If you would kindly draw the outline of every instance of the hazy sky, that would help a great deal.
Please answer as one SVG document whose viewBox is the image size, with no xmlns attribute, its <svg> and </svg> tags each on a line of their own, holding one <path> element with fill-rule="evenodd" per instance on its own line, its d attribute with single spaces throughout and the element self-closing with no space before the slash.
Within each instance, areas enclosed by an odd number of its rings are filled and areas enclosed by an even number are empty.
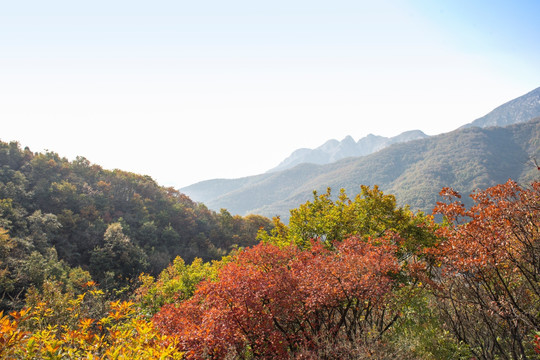
<svg viewBox="0 0 540 360">
<path fill-rule="evenodd" d="M 540 87 L 540 1 L 460 1 L 303 0 L 243 1 L 226 0 L 122 1 L 46 1 L 0 1 L 0 141 L 15 140 L 37 152 L 48 149 L 73 160 L 78 154 L 109 169 L 116 168 L 150 175 L 161 184 L 179 187 L 210 178 L 230 178 L 258 174 L 275 166 L 298 147 L 315 148 L 331 138 L 341 139 L 350 134 L 356 140 L 370 133 L 392 137 L 406 130 L 419 129 L 431 135 L 449 131 L 482 116 L 500 104 Z"/>
</svg>

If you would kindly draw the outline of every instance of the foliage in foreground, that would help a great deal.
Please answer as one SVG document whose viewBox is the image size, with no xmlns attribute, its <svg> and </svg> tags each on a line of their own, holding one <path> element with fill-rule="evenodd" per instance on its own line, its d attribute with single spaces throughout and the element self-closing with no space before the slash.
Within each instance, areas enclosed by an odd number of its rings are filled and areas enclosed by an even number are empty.
<svg viewBox="0 0 540 360">
<path fill-rule="evenodd" d="M 435 211 L 445 216 L 448 224 L 437 231 L 442 243 L 430 250 L 443 270 L 431 283 L 431 288 L 436 297 L 440 317 L 458 340 L 468 344 L 473 355 L 478 359 L 526 359 L 538 356 L 538 336 L 540 326 L 540 182 L 534 182 L 530 188 L 523 188 L 513 181 L 470 195 L 476 204 L 468 209 L 459 201 L 460 195 L 451 189 L 445 189 L 440 193 L 449 201 L 439 204 Z"/>
<path fill-rule="evenodd" d="M 102 292 L 86 281 L 84 292 L 80 284 L 87 275 L 84 271 L 75 272 L 67 286 L 58 281 L 44 280 L 43 287 L 28 292 L 27 307 L 0 319 L 0 356 L 10 358 L 90 358 L 285 359 L 483 359 L 537 359 L 540 354 L 540 182 L 524 188 L 511 181 L 471 195 L 475 205 L 468 209 L 459 201 L 459 194 L 446 188 L 441 194 L 449 201 L 439 204 L 435 211 L 445 218 L 441 225 L 434 224 L 431 217 L 412 213 L 405 208 L 396 208 L 394 198 L 375 189 L 363 188 L 362 194 L 350 201 L 343 192 L 335 202 L 328 192 L 294 210 L 289 227 L 276 219 L 273 231 L 258 233 L 262 242 L 254 247 L 239 250 L 220 262 L 204 263 L 199 259 L 187 266 L 180 257 L 157 277 L 142 274 L 140 287 L 136 294 L 137 306 L 129 302 L 107 302 Z M 0 233 L 5 249 L 9 249 L 10 236 Z"/>
<path fill-rule="evenodd" d="M 210 358 L 323 358 L 375 356 L 412 356 L 412 351 L 394 348 L 388 339 L 396 324 L 401 322 L 403 306 L 411 301 L 419 284 L 413 273 L 422 269 L 423 249 L 435 241 L 432 219 L 396 206 L 395 197 L 382 194 L 377 188 L 363 187 L 360 195 L 351 201 L 343 191 L 335 202 L 328 192 L 294 210 L 288 227 L 276 219 L 272 233 L 260 232 L 262 243 L 252 248 L 241 251 L 219 270 L 215 279 L 201 283 L 191 299 L 166 305 L 154 316 L 154 321 L 165 333 L 179 338 L 178 348 L 189 358 L 199 359 Z"/>
<path fill-rule="evenodd" d="M 95 317 L 87 317 L 89 309 L 94 308 L 102 296 L 102 291 L 94 289 L 72 298 L 66 297 L 60 309 L 56 308 L 60 293 L 39 302 L 35 305 L 6 315 L 0 312 L 0 357 L 7 359 L 149 359 L 180 359 L 183 355 L 175 349 L 176 340 L 157 331 L 152 322 L 138 315 L 134 303 L 117 301 L 109 303 L 103 316 Z M 65 319 L 62 313 L 68 312 L 69 319 Z"/>
<path fill-rule="evenodd" d="M 146 274 L 141 274 L 139 278 L 140 285 L 134 294 L 138 305 L 145 314 L 153 315 L 160 310 L 163 305 L 186 300 L 192 297 L 198 284 L 204 280 L 213 280 L 217 277 L 218 269 L 227 261 L 228 257 L 226 257 L 220 261 L 216 261 L 204 263 L 201 259 L 197 258 L 190 265 L 186 265 L 182 258 L 177 257 L 172 264 L 162 271 L 157 278 Z"/>
<path fill-rule="evenodd" d="M 242 251 L 234 261 L 228 264 L 220 271 L 218 281 L 208 281 L 201 284 L 193 297 L 179 306 L 167 305 L 153 318 L 157 325 L 170 335 L 178 335 L 180 339 L 179 349 L 189 352 L 188 357 L 199 358 L 207 357 L 221 359 L 228 355 L 242 356 L 248 348 L 251 357 L 282 357 L 301 348 L 311 349 L 323 335 L 333 339 L 352 337 L 375 343 L 396 318 L 395 310 L 388 306 L 393 282 L 390 273 L 398 272 L 398 265 L 389 240 L 378 239 L 376 244 L 351 238 L 336 245 L 335 250 L 329 250 L 319 243 L 313 244 L 310 251 L 304 251 L 292 246 L 281 249 L 273 245 L 258 245 L 249 250 Z"/>
<path fill-rule="evenodd" d="M 362 194 L 353 201 L 342 194 L 335 203 L 327 193 L 293 211 L 289 228 L 277 220 L 272 233 L 261 233 L 262 244 L 242 251 L 219 271 L 216 280 L 201 282 L 191 299 L 165 305 L 154 317 L 155 324 L 167 334 L 179 338 L 178 349 L 186 352 L 186 357 L 196 359 L 245 358 L 352 358 L 485 359 L 528 359 L 539 357 L 540 271 L 540 183 L 535 183 L 529 188 L 523 188 L 511 181 L 471 195 L 475 205 L 468 210 L 459 202 L 440 203 L 436 210 L 446 221 L 440 226 L 435 226 L 428 217 L 396 208 L 392 197 L 385 196 L 376 189 L 364 188 Z M 450 189 L 444 189 L 441 195 L 459 196 Z"/>
</svg>

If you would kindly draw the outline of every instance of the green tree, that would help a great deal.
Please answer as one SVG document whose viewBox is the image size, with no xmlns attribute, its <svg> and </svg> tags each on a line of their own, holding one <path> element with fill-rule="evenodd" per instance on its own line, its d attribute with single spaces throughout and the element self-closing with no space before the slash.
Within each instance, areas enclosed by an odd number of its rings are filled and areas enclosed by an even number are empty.
<svg viewBox="0 0 540 360">
<path fill-rule="evenodd" d="M 284 244 L 293 243 L 301 247 L 309 247 L 311 240 L 316 239 L 322 241 L 340 241 L 351 236 L 358 236 L 365 239 L 372 237 L 379 237 L 389 233 L 399 234 L 400 244 L 399 251 L 402 257 L 420 254 L 422 248 L 435 244 L 436 238 L 433 233 L 434 225 L 431 217 L 427 216 L 420 212 L 415 214 L 407 207 L 397 207 L 395 197 L 391 195 L 386 195 L 375 186 L 371 188 L 363 185 L 359 194 L 352 201 L 342 188 L 336 201 L 332 199 L 331 189 L 328 187 L 326 194 L 319 195 L 314 191 L 313 201 L 309 201 L 290 211 L 291 215 L 288 226 L 282 223 L 278 218 L 274 219 L 274 228 L 270 231 L 261 231 L 258 236 L 262 241 Z"/>
<path fill-rule="evenodd" d="M 107 283 L 105 286 L 109 288 L 116 288 L 129 284 L 129 280 L 137 277 L 137 275 L 146 270 L 148 265 L 147 256 L 139 247 L 132 243 L 129 237 L 124 234 L 120 223 L 112 223 L 107 229 L 104 235 L 104 244 L 98 247 L 92 252 L 91 263 L 91 269 L 94 278 Z"/>
<path fill-rule="evenodd" d="M 196 258 L 190 265 L 186 265 L 182 258 L 176 257 L 171 265 L 164 269 L 157 278 L 151 276 L 146 274 L 141 274 L 139 280 L 141 284 L 136 291 L 136 298 L 139 305 L 145 313 L 153 315 L 164 305 L 177 301 L 182 301 L 192 297 L 198 284 L 204 280 L 214 280 L 217 276 L 218 269 L 222 266 L 223 262 L 219 261 L 209 262 L 203 262 L 200 258 Z"/>
</svg>

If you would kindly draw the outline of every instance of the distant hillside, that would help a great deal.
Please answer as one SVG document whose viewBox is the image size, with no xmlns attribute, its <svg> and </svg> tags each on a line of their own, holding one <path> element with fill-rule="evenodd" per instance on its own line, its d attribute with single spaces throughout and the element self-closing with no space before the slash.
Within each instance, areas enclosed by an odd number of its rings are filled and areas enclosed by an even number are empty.
<svg viewBox="0 0 540 360">
<path fill-rule="evenodd" d="M 312 198 L 313 189 L 323 193 L 329 186 L 336 192 L 343 187 L 351 197 L 358 192 L 361 185 L 379 185 L 384 192 L 395 194 L 400 204 L 409 204 L 415 210 L 430 211 L 435 204 L 438 192 L 445 186 L 450 186 L 465 194 L 477 189 L 505 182 L 509 178 L 519 181 L 527 182 L 537 177 L 537 171 L 528 158 L 540 154 L 540 117 L 529 122 L 502 128 L 465 128 L 441 135 L 394 145 L 367 156 L 346 159 L 326 165 L 302 164 L 288 170 L 232 180 L 209 180 L 180 190 L 196 201 L 201 201 L 213 209 L 226 208 L 233 213 L 243 214 L 254 213 L 269 216 L 280 215 L 287 218 L 289 210 Z"/>
<path fill-rule="evenodd" d="M 505 126 L 528 121 L 536 117 L 540 116 L 540 87 L 526 94 L 508 102 L 498 107 L 486 115 L 462 127 L 472 127 Z"/>
<path fill-rule="evenodd" d="M 288 169 L 302 163 L 321 164 L 327 164 L 349 157 L 365 156 L 380 150 L 392 144 L 410 141 L 428 137 L 421 130 L 411 130 L 391 138 L 370 134 L 356 142 L 351 136 L 347 136 L 341 142 L 333 139 L 314 149 L 301 148 L 295 151 L 287 158 L 276 167 L 268 171 L 275 172 Z"/>
</svg>

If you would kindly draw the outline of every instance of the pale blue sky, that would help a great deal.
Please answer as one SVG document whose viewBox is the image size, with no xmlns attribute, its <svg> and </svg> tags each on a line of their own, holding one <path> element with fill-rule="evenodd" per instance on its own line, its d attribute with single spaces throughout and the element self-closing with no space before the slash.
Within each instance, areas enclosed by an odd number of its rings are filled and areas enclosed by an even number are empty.
<svg viewBox="0 0 540 360">
<path fill-rule="evenodd" d="M 243 176 L 265 172 L 299 147 L 316 147 L 331 138 L 341 139 L 350 134 L 356 140 L 370 133 L 391 136 L 416 128 L 432 135 L 450 131 L 481 116 L 497 106 L 540 86 L 540 1 L 280 1 L 42 1 L 0 1 L 0 140 L 16 140 L 35 151 L 49 149 L 69 158 L 81 155 L 107 168 L 118 168 L 150 175 L 163 185 L 184 186 L 204 179 Z"/>
</svg>

